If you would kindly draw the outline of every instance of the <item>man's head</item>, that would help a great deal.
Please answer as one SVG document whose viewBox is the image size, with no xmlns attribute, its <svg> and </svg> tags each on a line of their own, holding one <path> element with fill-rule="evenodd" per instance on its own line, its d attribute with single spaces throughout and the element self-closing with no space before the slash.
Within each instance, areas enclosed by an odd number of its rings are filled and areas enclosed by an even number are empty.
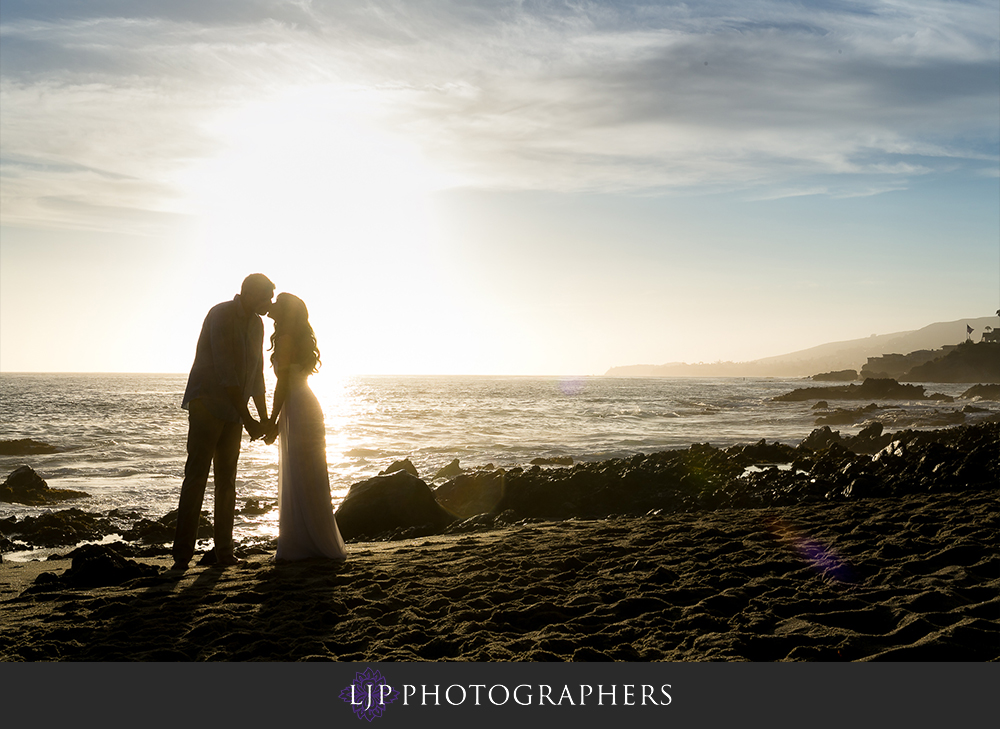
<svg viewBox="0 0 1000 729">
<path fill-rule="evenodd" d="M 261 315 L 266 314 L 271 304 L 275 288 L 274 284 L 265 276 L 259 273 L 255 273 L 248 276 L 243 282 L 241 290 L 241 299 L 244 307 L 247 311 Z"/>
</svg>

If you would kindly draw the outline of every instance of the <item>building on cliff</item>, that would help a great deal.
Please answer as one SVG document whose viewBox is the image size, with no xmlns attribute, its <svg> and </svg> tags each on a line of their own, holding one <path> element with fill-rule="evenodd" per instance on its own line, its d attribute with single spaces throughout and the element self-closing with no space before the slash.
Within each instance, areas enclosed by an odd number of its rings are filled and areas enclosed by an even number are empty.
<svg viewBox="0 0 1000 729">
<path fill-rule="evenodd" d="M 959 345 L 946 345 L 940 349 L 915 351 L 908 354 L 886 354 L 876 357 L 868 357 L 866 364 L 862 367 L 860 375 L 862 379 L 871 378 L 889 378 L 898 380 L 914 368 L 944 357 L 954 350 Z"/>
</svg>

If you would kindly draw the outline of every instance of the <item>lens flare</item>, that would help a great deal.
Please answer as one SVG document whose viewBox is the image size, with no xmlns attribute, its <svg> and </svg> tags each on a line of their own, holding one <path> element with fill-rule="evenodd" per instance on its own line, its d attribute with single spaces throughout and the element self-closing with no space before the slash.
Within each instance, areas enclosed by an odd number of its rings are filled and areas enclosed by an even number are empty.
<svg viewBox="0 0 1000 729">
<path fill-rule="evenodd" d="M 586 385 L 582 379 L 574 378 L 564 378 L 559 381 L 558 386 L 562 393 L 567 396 L 574 396 L 580 394 Z"/>
<path fill-rule="evenodd" d="M 831 548 L 814 539 L 781 519 L 773 519 L 768 521 L 768 528 L 776 538 L 791 548 L 798 556 L 815 570 L 826 578 L 838 583 L 849 584 L 854 582 L 854 577 L 849 565 Z"/>
</svg>

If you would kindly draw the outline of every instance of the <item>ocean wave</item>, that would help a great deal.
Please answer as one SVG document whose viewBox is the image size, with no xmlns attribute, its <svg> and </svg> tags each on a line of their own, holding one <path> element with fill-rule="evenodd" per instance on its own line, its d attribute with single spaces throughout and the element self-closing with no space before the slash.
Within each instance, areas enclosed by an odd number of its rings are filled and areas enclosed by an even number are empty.
<svg viewBox="0 0 1000 729">
<path fill-rule="evenodd" d="M 386 456 L 387 454 L 383 451 L 379 449 L 365 448 L 354 448 L 343 452 L 343 456 L 355 458 L 374 458 Z"/>
</svg>

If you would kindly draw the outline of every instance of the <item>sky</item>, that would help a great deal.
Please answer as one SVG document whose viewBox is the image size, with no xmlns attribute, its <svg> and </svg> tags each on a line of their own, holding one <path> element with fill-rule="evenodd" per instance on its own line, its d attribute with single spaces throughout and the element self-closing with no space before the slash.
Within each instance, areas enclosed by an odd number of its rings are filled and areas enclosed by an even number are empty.
<svg viewBox="0 0 1000 729">
<path fill-rule="evenodd" d="M 994 0 L 979 2 L 642 2 L 199 0 L 0 0 L 0 372 L 187 372 L 207 309 L 236 295 L 244 276 L 259 271 L 307 303 L 327 370 L 347 374 L 598 375 L 619 365 L 754 360 L 823 344 L 994 314 L 1000 304 L 1000 10 Z"/>
</svg>

